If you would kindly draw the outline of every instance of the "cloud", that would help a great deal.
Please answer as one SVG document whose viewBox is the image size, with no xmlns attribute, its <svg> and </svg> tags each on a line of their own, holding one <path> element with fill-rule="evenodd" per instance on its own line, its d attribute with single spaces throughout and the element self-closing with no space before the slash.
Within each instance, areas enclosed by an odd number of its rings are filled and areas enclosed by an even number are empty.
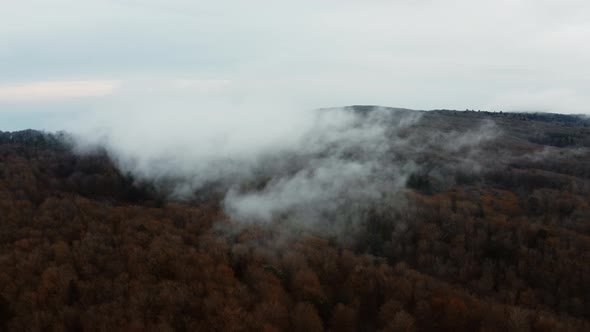
<svg viewBox="0 0 590 332">
<path fill-rule="evenodd" d="M 422 112 L 377 107 L 316 109 L 292 108 L 271 103 L 264 104 L 258 97 L 242 98 L 242 92 L 227 87 L 227 91 L 214 99 L 209 93 L 175 102 L 166 99 L 161 101 L 152 94 L 144 103 L 136 102 L 142 98 L 132 98 L 133 103 L 126 107 L 126 115 L 122 117 L 119 111 L 97 112 L 93 121 L 82 121 L 96 126 L 74 126 L 69 130 L 75 133 L 78 151 L 83 153 L 97 146 L 104 147 L 121 171 L 132 174 L 140 182 L 152 182 L 172 199 L 187 200 L 221 194 L 225 211 L 235 220 L 243 222 L 269 222 L 286 219 L 291 224 L 335 234 L 358 226 L 371 208 L 391 209 L 402 204 L 407 179 L 413 174 L 430 176 L 434 189 L 443 189 L 453 184 L 454 178 L 440 175 L 446 170 L 470 169 L 476 171 L 485 166 L 486 159 L 481 152 L 481 146 L 496 136 L 497 128 L 491 123 L 483 123 L 466 132 L 451 132 L 424 127 Z"/>
<path fill-rule="evenodd" d="M 559 90 L 584 91 L 589 74 L 590 49 L 584 41 L 588 31 L 588 3 L 574 0 L 562 1 L 557 5 L 551 1 L 503 1 L 489 2 L 457 0 L 450 3 L 437 1 L 302 1 L 295 3 L 258 0 L 248 2 L 227 0 L 214 2 L 175 0 L 170 1 L 88 0 L 83 4 L 70 0 L 46 1 L 32 0 L 23 2 L 5 1 L 0 16 L 4 26 L 0 34 L 0 71 L 4 82 L 70 79 L 74 77 L 101 79 L 112 77 L 129 85 L 144 80 L 228 80 L 250 88 L 259 87 L 289 100 L 305 100 L 310 107 L 367 103 L 423 109 L 441 108 L 484 109 L 492 103 L 498 108 L 513 106 L 496 102 L 506 95 L 531 90 Z M 567 113 L 584 105 L 569 103 L 552 107 L 554 111 Z"/>
<path fill-rule="evenodd" d="M 24 101 L 29 102 L 64 100 L 73 98 L 94 97 L 100 97 L 112 95 L 116 91 L 120 84 L 120 82 L 112 80 L 87 80 L 85 81 L 41 81 L 16 84 L 0 85 L 0 102 L 20 102 Z"/>
</svg>

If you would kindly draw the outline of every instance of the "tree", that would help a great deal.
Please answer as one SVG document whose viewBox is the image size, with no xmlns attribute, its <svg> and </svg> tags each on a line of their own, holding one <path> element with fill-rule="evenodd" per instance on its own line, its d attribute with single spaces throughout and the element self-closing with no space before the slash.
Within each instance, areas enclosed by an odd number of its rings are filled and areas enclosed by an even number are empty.
<svg viewBox="0 0 590 332">
<path fill-rule="evenodd" d="M 311 304 L 307 302 L 298 302 L 295 306 L 291 314 L 291 319 L 293 331 L 298 332 L 319 332 L 324 331 L 322 321 L 317 313 L 315 307 Z"/>
</svg>

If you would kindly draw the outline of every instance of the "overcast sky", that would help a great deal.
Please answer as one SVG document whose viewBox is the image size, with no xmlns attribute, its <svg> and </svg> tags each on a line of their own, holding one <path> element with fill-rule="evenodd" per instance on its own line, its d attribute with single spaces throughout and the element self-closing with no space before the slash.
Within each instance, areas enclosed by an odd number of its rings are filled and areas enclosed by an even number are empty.
<svg viewBox="0 0 590 332">
<path fill-rule="evenodd" d="M 314 108 L 355 104 L 373 104 L 420 109 L 446 108 L 461 109 L 545 111 L 568 113 L 590 113 L 590 2 L 581 0 L 445 1 L 422 0 L 384 1 L 304 1 L 254 0 L 249 1 L 151 0 L 28 0 L 24 1 L 0 0 L 0 130 L 32 128 L 58 130 L 68 122 L 87 119 L 86 114 L 140 107 L 133 100 L 170 106 L 173 102 L 188 107 L 194 100 L 207 99 L 207 106 L 222 101 L 238 108 L 242 105 L 271 104 L 277 113 L 282 108 Z M 149 112 L 167 112 L 152 106 Z"/>
</svg>

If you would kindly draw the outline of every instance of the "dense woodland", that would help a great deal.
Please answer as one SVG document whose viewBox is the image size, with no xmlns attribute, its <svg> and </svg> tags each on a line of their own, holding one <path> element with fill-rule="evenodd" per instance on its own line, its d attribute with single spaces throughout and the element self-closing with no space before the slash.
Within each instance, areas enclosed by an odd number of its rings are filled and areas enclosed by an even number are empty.
<svg viewBox="0 0 590 332">
<path fill-rule="evenodd" d="M 539 153 L 543 158 L 509 158 L 477 173 L 449 171 L 453 186 L 441 186 L 428 171 L 411 175 L 402 194 L 404 203 L 393 211 L 376 209 L 369 211 L 353 241 L 344 241 L 305 229 L 294 229 L 279 223 L 243 224 L 225 215 L 215 194 L 195 201 L 174 202 L 165 199 L 152 184 L 136 182 L 131 175 L 121 174 L 104 153 L 77 155 L 71 151 L 64 134 L 46 134 L 34 131 L 0 134 L 0 331 L 471 331 L 590 331 L 590 152 L 588 121 L 573 116 L 444 111 L 425 114 L 426 126 L 459 130 L 474 119 L 490 118 L 504 131 L 490 150 Z"/>
</svg>

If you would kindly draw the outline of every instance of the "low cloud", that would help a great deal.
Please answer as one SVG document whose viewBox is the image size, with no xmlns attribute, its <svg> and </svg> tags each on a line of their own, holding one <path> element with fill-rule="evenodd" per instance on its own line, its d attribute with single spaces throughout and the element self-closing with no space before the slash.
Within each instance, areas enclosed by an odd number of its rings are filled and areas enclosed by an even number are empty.
<svg viewBox="0 0 590 332">
<path fill-rule="evenodd" d="M 95 115 L 97 127 L 71 127 L 77 139 L 79 153 L 97 146 L 105 148 L 122 172 L 133 174 L 138 181 L 149 181 L 168 194 L 169 199 L 190 200 L 200 195 L 215 193 L 223 196 L 223 207 L 229 216 L 243 222 L 266 222 L 286 220 L 293 224 L 338 233 L 359 224 L 368 211 L 378 206 L 393 208 L 403 203 L 403 195 L 409 176 L 416 175 L 431 177 L 433 189 L 444 189 L 453 184 L 454 179 L 442 176 L 444 170 L 479 169 L 485 161 L 480 148 L 495 137 L 497 131 L 493 123 L 484 122 L 465 132 L 446 131 L 424 127 L 424 113 L 410 110 L 373 107 L 314 109 L 281 107 L 275 104 L 250 104 L 246 101 L 229 102 L 233 97 L 227 94 L 222 101 L 197 96 L 189 110 L 167 99 L 158 103 L 136 104 L 119 119 L 116 112 L 103 112 Z M 159 112 L 151 112 L 155 104 Z"/>
</svg>

